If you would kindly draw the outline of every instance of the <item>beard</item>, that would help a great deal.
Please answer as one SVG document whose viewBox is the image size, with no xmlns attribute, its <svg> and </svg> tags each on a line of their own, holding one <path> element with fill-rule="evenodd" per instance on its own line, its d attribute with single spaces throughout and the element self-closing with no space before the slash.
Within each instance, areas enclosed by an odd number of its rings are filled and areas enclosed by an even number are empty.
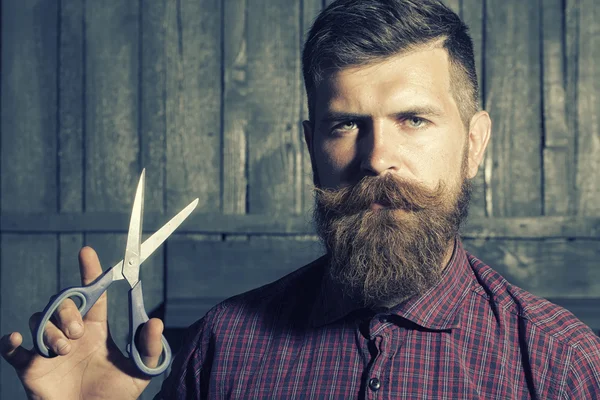
<svg viewBox="0 0 600 400">
<path fill-rule="evenodd" d="M 458 235 L 461 223 L 466 219 L 472 187 L 470 180 L 466 178 L 466 157 L 461 168 L 460 183 L 453 188 L 449 188 L 441 183 L 433 190 L 417 183 L 399 179 L 391 174 L 375 177 L 367 176 L 354 185 L 337 189 L 315 189 L 315 203 L 314 219 L 317 232 L 329 255 L 328 278 L 350 298 L 365 307 L 388 306 L 397 304 L 411 297 L 422 294 L 440 282 L 443 270 L 442 263 L 450 245 Z M 385 207 L 378 210 L 370 210 L 375 202 Z"/>
</svg>

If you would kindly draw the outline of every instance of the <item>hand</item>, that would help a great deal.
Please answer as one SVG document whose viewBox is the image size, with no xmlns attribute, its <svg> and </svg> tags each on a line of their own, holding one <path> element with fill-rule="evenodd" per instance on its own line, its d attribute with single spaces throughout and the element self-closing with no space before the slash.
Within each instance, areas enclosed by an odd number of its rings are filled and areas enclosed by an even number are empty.
<svg viewBox="0 0 600 400">
<path fill-rule="evenodd" d="M 16 332 L 3 336 L 0 340 L 0 352 L 3 358 L 14 367 L 30 399 L 61 400 L 89 398 L 100 399 L 137 399 L 149 383 L 151 378 L 141 373 L 136 367 L 133 361 L 123 355 L 110 336 L 108 329 L 107 314 L 107 296 L 105 292 L 82 320 L 76 304 L 70 299 L 65 300 L 56 311 L 56 325 L 51 321 L 47 324 L 44 334 L 44 343 L 59 356 L 52 358 L 45 358 L 39 355 L 33 350 L 27 350 L 21 346 L 23 339 L 20 333 Z M 157 367 L 162 348 L 161 339 L 163 324 L 161 320 L 154 318 L 142 326 L 137 345 L 145 365 L 152 367 Z M 99 260 L 94 250 L 85 246 L 79 253 L 79 260 L 82 284 L 87 285 L 97 278 L 102 272 Z M 31 315 L 29 323 L 32 333 L 41 316 L 41 312 Z"/>
</svg>

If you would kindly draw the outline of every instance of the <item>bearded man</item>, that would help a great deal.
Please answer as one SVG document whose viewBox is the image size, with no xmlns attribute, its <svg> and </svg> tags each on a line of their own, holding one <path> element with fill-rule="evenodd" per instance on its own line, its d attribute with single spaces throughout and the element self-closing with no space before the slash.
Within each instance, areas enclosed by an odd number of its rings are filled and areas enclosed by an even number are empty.
<svg viewBox="0 0 600 400">
<path fill-rule="evenodd" d="M 492 130 L 489 114 L 477 109 L 478 90 L 471 40 L 461 19 L 437 0 L 337 0 L 321 13 L 311 29 L 303 53 L 303 69 L 309 105 L 309 120 L 304 122 L 305 137 L 312 161 L 315 187 L 315 224 L 327 251 L 323 257 L 273 283 L 226 300 L 190 327 L 188 336 L 159 397 L 166 399 L 210 398 L 217 399 L 417 398 L 422 399 L 600 399 L 600 339 L 571 313 L 508 283 L 501 275 L 464 250 L 458 235 L 461 222 L 466 218 L 472 180 L 476 175 Z M 78 394 L 110 398 L 111 390 L 136 394 L 148 384 L 113 356 L 110 363 L 94 364 L 99 378 L 79 379 Z M 3 354 L 13 365 L 21 365 L 21 377 L 30 393 L 49 393 L 34 371 L 14 337 L 5 339 Z M 145 325 L 139 345 L 148 365 L 157 364 L 162 326 L 155 318 Z M 81 251 L 82 270 L 88 274 L 98 262 L 90 248 Z M 56 328 L 47 334 L 47 344 L 62 356 L 55 343 L 60 336 Z M 66 332 L 79 352 L 87 347 Z M 65 327 L 77 316 L 58 324 Z"/>
</svg>

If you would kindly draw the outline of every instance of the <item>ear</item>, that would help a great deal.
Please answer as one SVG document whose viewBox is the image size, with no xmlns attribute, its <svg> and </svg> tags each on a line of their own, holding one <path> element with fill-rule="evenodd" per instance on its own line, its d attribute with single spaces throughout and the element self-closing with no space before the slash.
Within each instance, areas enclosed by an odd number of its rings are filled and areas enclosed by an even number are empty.
<svg viewBox="0 0 600 400">
<path fill-rule="evenodd" d="M 302 124 L 303 126 L 304 136 L 307 147 L 311 161 L 311 163 L 313 174 L 313 181 L 314 185 L 318 187 L 319 185 L 318 175 L 315 161 L 314 152 L 314 124 L 306 119 Z"/>
<path fill-rule="evenodd" d="M 483 159 L 484 154 L 490 138 L 492 125 L 491 119 L 489 115 L 486 111 L 478 111 L 471 119 L 469 128 L 468 147 L 468 178 L 471 179 L 477 175 L 478 169 Z"/>
</svg>

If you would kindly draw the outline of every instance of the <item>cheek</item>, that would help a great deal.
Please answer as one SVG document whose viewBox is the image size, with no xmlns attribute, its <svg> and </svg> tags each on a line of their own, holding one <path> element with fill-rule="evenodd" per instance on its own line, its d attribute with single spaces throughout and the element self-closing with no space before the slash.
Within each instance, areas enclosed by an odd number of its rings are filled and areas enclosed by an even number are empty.
<svg viewBox="0 0 600 400">
<path fill-rule="evenodd" d="M 328 141 L 322 143 L 316 148 L 317 156 L 317 163 L 327 169 L 329 173 L 333 173 L 340 172 L 347 168 L 356 155 L 354 146 L 348 144 L 341 141 Z"/>
</svg>

